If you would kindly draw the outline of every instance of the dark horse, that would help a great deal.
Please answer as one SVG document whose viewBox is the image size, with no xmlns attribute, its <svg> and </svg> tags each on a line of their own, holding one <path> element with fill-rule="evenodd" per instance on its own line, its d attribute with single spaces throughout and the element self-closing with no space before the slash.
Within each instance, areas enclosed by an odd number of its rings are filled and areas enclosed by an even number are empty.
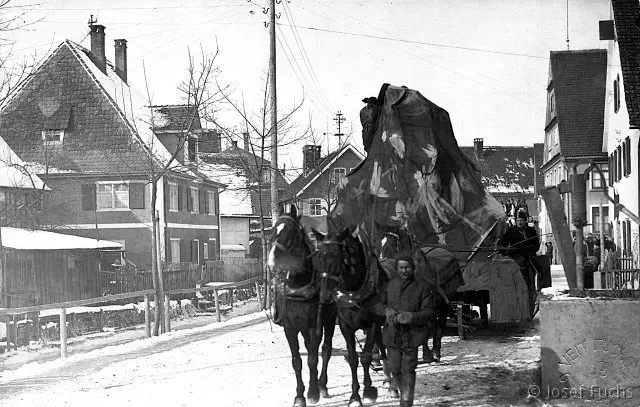
<svg viewBox="0 0 640 407">
<path fill-rule="evenodd" d="M 279 217 L 273 229 L 268 264 L 275 274 L 276 286 L 275 300 L 276 308 L 275 322 L 283 327 L 290 349 L 297 383 L 294 407 L 306 407 L 304 392 L 305 388 L 302 378 L 302 361 L 299 348 L 298 333 L 302 334 L 308 355 L 307 360 L 310 376 L 307 398 L 311 404 L 317 403 L 320 397 L 329 397 L 327 389 L 327 369 L 332 349 L 332 341 L 336 323 L 337 309 L 334 303 L 321 295 L 319 288 L 320 280 L 312 265 L 312 251 L 307 237 L 300 222 L 296 209 L 293 206 L 290 212 Z M 324 333 L 324 341 L 322 347 L 322 370 L 318 379 L 318 349 Z"/>
<path fill-rule="evenodd" d="M 412 250 L 416 259 L 416 276 L 425 280 L 434 292 L 435 296 L 435 317 L 428 325 L 427 332 L 427 339 L 423 347 L 423 361 L 428 363 L 437 362 L 441 359 L 441 344 L 448 317 L 452 314 L 452 308 L 450 302 L 459 286 L 463 284 L 462 279 L 462 271 L 454 255 L 442 248 L 425 248 L 418 250 L 413 250 L 413 243 L 402 238 L 401 234 L 390 232 L 385 232 L 381 241 L 381 258 L 393 258 L 395 253 L 407 250 Z M 429 348 L 429 338 L 433 338 L 432 349 Z"/>
<path fill-rule="evenodd" d="M 384 323 L 384 317 L 374 314 L 375 305 L 380 302 L 380 295 L 389 279 L 373 252 L 366 249 L 356 231 L 352 233 L 347 227 L 336 233 L 324 235 L 314 230 L 318 243 L 318 251 L 313 263 L 316 273 L 320 273 L 324 281 L 321 290 L 333 296 L 337 305 L 340 329 L 345 339 L 347 348 L 347 358 L 352 374 L 352 392 L 349 402 L 349 407 L 363 406 L 359 393 L 360 388 L 357 374 L 358 362 L 355 333 L 359 330 L 364 330 L 366 337 L 360 360 L 364 374 L 364 400 L 375 401 L 377 397 L 377 389 L 373 387 L 369 369 L 372 361 L 372 350 L 374 345 L 378 345 L 386 364 L 386 353 L 382 341 L 381 327 Z"/>
</svg>

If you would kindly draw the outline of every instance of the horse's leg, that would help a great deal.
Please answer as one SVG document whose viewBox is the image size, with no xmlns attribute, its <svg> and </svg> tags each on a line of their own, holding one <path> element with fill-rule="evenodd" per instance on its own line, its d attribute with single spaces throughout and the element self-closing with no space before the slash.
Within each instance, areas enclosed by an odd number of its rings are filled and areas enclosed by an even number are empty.
<svg viewBox="0 0 640 407">
<path fill-rule="evenodd" d="M 425 342 L 423 345 L 423 362 L 427 363 L 431 363 L 435 362 L 434 356 L 432 351 L 429 347 L 429 338 L 432 337 L 434 338 L 434 349 L 435 347 L 435 338 L 437 334 L 437 316 L 434 316 L 428 323 L 426 329 L 426 335 Z"/>
<path fill-rule="evenodd" d="M 350 366 L 352 375 L 352 394 L 350 397 L 348 407 L 362 407 L 362 403 L 359 394 L 359 383 L 357 375 L 358 361 L 358 357 L 356 351 L 356 345 L 355 330 L 350 328 L 341 318 L 340 323 L 340 328 L 346 343 L 347 349 L 347 360 Z"/>
<path fill-rule="evenodd" d="M 316 331 L 315 327 L 302 332 L 306 349 L 307 349 L 307 360 L 309 371 L 309 388 L 307 394 L 307 399 L 310 404 L 316 404 L 319 400 L 318 375 L 317 364 L 318 366 L 318 351 L 320 338 Z"/>
<path fill-rule="evenodd" d="M 381 354 L 383 367 L 383 372 L 385 376 L 383 383 L 383 388 L 387 387 L 389 394 L 392 398 L 399 398 L 398 388 L 396 382 L 391 376 L 391 369 L 389 361 L 388 354 L 387 350 L 383 343 L 382 336 L 382 330 L 381 326 L 376 326 L 375 331 L 375 336 L 377 344 Z"/>
<path fill-rule="evenodd" d="M 335 329 L 337 315 L 335 313 L 331 313 L 324 323 L 324 338 L 322 346 L 322 366 L 319 378 L 319 388 L 321 397 L 326 398 L 330 397 L 327 387 L 328 378 L 327 373 L 328 366 L 332 353 L 332 341 Z"/>
<path fill-rule="evenodd" d="M 361 363 L 363 368 L 364 378 L 364 386 L 363 397 L 366 402 L 375 402 L 378 396 L 376 388 L 372 386 L 372 381 L 370 375 L 370 368 L 372 360 L 372 351 L 375 344 L 375 332 L 378 326 L 374 325 L 366 330 L 366 337 L 361 359 Z"/>
<path fill-rule="evenodd" d="M 296 395 L 293 406 L 296 407 L 306 407 L 306 401 L 304 397 L 304 393 L 305 387 L 302 378 L 302 361 L 299 350 L 299 344 L 297 335 L 298 331 L 290 327 L 285 327 L 285 334 L 290 348 L 292 359 L 292 365 L 295 372 L 297 385 L 296 388 Z"/>
<path fill-rule="evenodd" d="M 442 339 L 447 322 L 448 317 L 446 312 L 441 312 L 437 314 L 436 328 L 434 333 L 433 342 L 433 356 L 436 362 L 439 362 L 441 358 L 441 345 Z"/>
</svg>

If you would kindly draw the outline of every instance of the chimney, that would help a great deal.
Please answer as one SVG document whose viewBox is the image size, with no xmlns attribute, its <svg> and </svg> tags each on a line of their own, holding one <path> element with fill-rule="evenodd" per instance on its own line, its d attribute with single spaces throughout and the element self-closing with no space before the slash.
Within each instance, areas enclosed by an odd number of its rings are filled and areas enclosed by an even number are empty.
<svg viewBox="0 0 640 407">
<path fill-rule="evenodd" d="M 249 140 L 249 133 L 247 132 L 243 132 L 243 138 L 244 146 L 244 150 L 248 152 L 250 151 Z"/>
<path fill-rule="evenodd" d="M 127 43 L 126 39 L 116 39 L 114 47 L 115 47 L 115 70 L 118 76 L 127 84 Z"/>
<path fill-rule="evenodd" d="M 235 150 L 238 146 L 237 145 L 237 140 L 232 140 L 231 142 L 232 144 L 232 146 Z"/>
<path fill-rule="evenodd" d="M 311 145 L 305 145 L 303 148 L 303 170 L 305 175 L 308 174 L 314 170 L 320 160 L 321 154 L 321 146 Z"/>
<path fill-rule="evenodd" d="M 475 138 L 474 141 L 474 152 L 477 160 L 483 160 L 484 156 L 483 155 L 483 138 Z"/>
<path fill-rule="evenodd" d="M 106 73 L 106 67 L 105 44 L 105 28 L 103 25 L 95 24 L 90 24 L 91 50 L 92 56 L 93 61 L 98 68 L 104 73 Z"/>
</svg>

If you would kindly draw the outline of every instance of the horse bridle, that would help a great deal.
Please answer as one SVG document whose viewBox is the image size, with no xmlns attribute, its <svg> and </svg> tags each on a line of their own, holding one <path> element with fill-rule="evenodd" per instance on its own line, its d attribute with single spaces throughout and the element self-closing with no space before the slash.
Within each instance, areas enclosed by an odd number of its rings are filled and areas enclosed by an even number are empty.
<svg viewBox="0 0 640 407">
<path fill-rule="evenodd" d="M 295 223 L 297 229 L 300 233 L 302 237 L 302 241 L 303 245 L 310 253 L 305 259 L 306 260 L 316 254 L 310 249 L 308 244 L 304 237 L 304 231 L 301 224 L 294 217 L 287 215 L 283 215 L 279 217 L 278 221 L 283 220 L 289 221 Z M 288 246 L 279 242 L 276 238 L 271 244 L 286 253 L 291 253 L 291 248 L 296 241 L 297 234 L 295 237 L 291 239 Z"/>
</svg>

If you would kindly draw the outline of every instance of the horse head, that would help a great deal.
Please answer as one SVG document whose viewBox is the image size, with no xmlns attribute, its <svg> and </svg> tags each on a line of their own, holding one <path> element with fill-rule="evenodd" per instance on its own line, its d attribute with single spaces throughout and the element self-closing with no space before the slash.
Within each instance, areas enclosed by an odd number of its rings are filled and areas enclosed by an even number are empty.
<svg viewBox="0 0 640 407">
<path fill-rule="evenodd" d="M 347 226 L 334 233 L 323 234 L 313 229 L 313 232 L 316 238 L 318 247 L 313 264 L 314 272 L 320 279 L 320 294 L 321 302 L 333 302 L 339 289 L 343 288 L 345 271 L 350 262 L 347 248 L 345 241 L 351 232 Z"/>
<path fill-rule="evenodd" d="M 298 215 L 296 207 L 292 205 L 291 210 L 287 213 L 280 216 L 276 222 L 272 230 L 271 245 L 267 263 L 270 268 L 275 271 L 277 277 L 288 280 L 298 279 L 305 276 L 308 281 L 310 277 L 312 270 L 310 263 L 312 253 L 309 242 L 306 236 Z"/>
</svg>

